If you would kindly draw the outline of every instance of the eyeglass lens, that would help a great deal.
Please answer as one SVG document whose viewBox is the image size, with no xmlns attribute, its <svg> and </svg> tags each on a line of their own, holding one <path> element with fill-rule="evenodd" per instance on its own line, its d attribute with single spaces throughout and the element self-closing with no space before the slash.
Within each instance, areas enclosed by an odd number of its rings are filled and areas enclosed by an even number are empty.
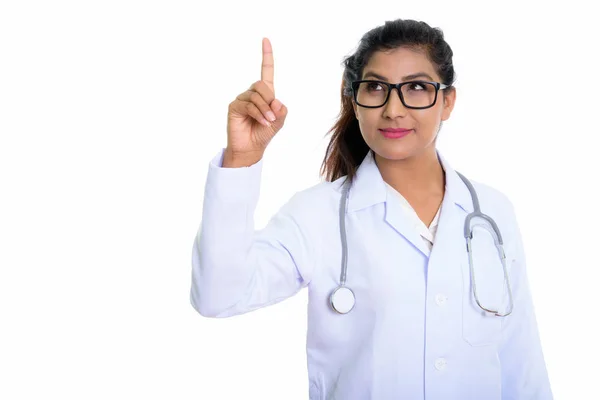
<svg viewBox="0 0 600 400">
<path fill-rule="evenodd" d="M 436 86 L 427 82 L 412 82 L 402 86 L 401 90 L 406 106 L 411 107 L 426 107 L 430 106 L 434 103 L 436 94 Z M 382 106 L 385 102 L 388 95 L 389 87 L 383 83 L 373 81 L 369 82 L 361 82 L 358 86 L 356 94 L 356 102 L 360 105 L 373 107 Z"/>
</svg>

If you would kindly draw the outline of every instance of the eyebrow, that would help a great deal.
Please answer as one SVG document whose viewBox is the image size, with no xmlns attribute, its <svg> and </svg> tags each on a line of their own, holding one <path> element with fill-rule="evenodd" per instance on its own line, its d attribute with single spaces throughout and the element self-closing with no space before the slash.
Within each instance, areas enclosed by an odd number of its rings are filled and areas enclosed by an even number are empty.
<svg viewBox="0 0 600 400">
<path fill-rule="evenodd" d="M 431 76 L 424 72 L 419 72 L 417 73 L 408 75 L 403 77 L 403 81 L 406 81 L 414 79 L 418 77 L 425 77 L 432 81 L 434 80 Z M 374 77 L 380 80 L 382 80 L 387 82 L 388 80 L 387 78 L 374 72 L 369 71 L 364 75 L 363 79 L 364 79 L 370 76 Z"/>
</svg>

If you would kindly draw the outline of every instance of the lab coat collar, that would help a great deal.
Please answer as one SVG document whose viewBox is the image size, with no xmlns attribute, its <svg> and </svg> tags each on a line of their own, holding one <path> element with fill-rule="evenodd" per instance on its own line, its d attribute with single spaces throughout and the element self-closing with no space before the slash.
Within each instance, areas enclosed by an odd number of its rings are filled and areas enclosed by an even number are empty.
<svg viewBox="0 0 600 400">
<path fill-rule="evenodd" d="M 430 257 L 434 249 L 446 246 L 453 242 L 454 229 L 466 212 L 471 212 L 472 208 L 470 193 L 464 183 L 447 161 L 437 152 L 438 158 L 444 169 L 446 178 L 445 192 L 441 210 L 436 242 L 431 250 L 427 246 L 415 227 L 414 222 L 403 209 L 401 203 L 394 198 L 394 194 L 388 189 L 375 162 L 372 150 L 370 150 L 359 167 L 349 195 L 347 212 L 351 213 L 379 203 L 385 203 L 385 221 L 397 232 L 407 240 L 426 257 Z"/>
<path fill-rule="evenodd" d="M 384 181 L 375 161 L 373 151 L 369 150 L 358 169 L 349 194 L 348 205 L 348 214 L 373 205 L 387 201 L 388 192 Z M 446 181 L 445 194 L 451 200 L 465 211 L 469 213 L 473 211 L 473 205 L 469 190 L 462 180 L 448 162 L 437 149 L 436 152 L 445 172 Z"/>
</svg>

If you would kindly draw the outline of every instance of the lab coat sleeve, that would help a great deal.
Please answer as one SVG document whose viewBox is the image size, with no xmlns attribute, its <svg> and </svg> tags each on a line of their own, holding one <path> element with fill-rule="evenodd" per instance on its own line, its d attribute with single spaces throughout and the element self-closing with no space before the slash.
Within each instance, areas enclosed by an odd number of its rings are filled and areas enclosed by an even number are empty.
<svg viewBox="0 0 600 400">
<path fill-rule="evenodd" d="M 272 216 L 265 228 L 255 231 L 254 212 L 258 201 L 263 159 L 250 167 L 222 168 L 223 148 L 209 164 L 205 190 L 201 225 L 193 242 L 192 257 L 192 281 L 190 297 L 192 306 L 202 315 L 208 317 L 228 317 L 244 313 L 279 302 L 295 294 L 309 283 L 315 257 L 314 241 L 306 227 L 308 214 L 298 192 Z"/>
<path fill-rule="evenodd" d="M 510 203 L 510 217 L 515 247 L 514 257 L 506 259 L 508 265 L 514 304 L 513 312 L 502 320 L 502 337 L 499 350 L 502 378 L 502 400 L 549 400 L 553 399 L 539 335 L 534 307 L 529 286 L 524 248 L 520 230 L 516 217 L 514 207 Z"/>
</svg>

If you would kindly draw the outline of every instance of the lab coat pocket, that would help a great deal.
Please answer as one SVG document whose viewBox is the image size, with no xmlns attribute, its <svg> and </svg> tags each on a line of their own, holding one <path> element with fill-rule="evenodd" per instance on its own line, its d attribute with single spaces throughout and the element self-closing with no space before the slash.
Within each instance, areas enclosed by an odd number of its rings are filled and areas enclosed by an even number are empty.
<svg viewBox="0 0 600 400">
<path fill-rule="evenodd" d="M 506 311 L 506 306 L 503 302 L 504 278 L 504 269 L 497 248 L 493 242 L 481 241 L 477 243 L 473 242 L 472 252 L 473 280 L 467 254 L 462 265 L 463 279 L 463 319 L 462 323 L 463 333 L 463 339 L 472 346 L 486 346 L 498 343 L 501 334 L 502 318 L 492 313 L 484 311 L 481 307 L 502 313 Z M 477 296 L 475 297 L 473 288 Z"/>
</svg>

